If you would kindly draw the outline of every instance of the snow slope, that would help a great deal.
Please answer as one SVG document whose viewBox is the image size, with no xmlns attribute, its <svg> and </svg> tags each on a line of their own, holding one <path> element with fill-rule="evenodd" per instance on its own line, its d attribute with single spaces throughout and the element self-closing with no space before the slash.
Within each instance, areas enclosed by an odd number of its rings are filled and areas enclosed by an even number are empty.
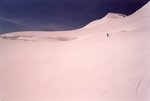
<svg viewBox="0 0 150 101">
<path fill-rule="evenodd" d="M 145 6 L 135 13 L 129 16 L 125 17 L 121 17 L 120 14 L 113 14 L 111 13 L 104 18 L 98 21 L 93 22 L 81 29 L 71 31 L 47 32 L 37 32 L 33 31 L 27 32 L 16 32 L 12 33 L 4 34 L 0 36 L 0 87 L 0 96 L 2 101 L 149 101 L 150 99 L 150 13 L 148 13 L 150 8 L 150 3 L 145 5 Z M 106 36 L 107 32 L 111 36 L 109 37 Z"/>
</svg>

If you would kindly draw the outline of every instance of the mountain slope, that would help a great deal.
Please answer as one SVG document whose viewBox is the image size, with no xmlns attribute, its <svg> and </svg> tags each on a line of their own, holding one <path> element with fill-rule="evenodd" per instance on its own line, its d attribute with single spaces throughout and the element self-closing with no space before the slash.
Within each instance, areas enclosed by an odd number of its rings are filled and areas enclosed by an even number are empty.
<svg viewBox="0 0 150 101">
<path fill-rule="evenodd" d="M 1 99 L 8 101 L 69 101 L 149 101 L 150 99 L 150 53 L 150 22 L 150 14 L 148 13 L 150 5 L 149 3 L 132 15 L 125 17 L 117 19 L 112 22 L 109 20 L 114 18 L 104 18 L 102 25 L 101 20 L 93 23 L 93 25 L 89 27 L 84 28 L 76 30 L 71 31 L 49 32 L 31 32 L 17 32 L 5 34 L 0 36 L 0 59 L 1 79 L 0 77 L 1 85 Z M 107 32 L 110 35 L 107 38 Z"/>
</svg>

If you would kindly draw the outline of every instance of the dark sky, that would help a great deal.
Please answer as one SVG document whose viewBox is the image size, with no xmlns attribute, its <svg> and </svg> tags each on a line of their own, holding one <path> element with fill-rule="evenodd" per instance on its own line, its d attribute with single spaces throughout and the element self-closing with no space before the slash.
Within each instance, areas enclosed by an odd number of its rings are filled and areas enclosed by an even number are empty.
<svg viewBox="0 0 150 101">
<path fill-rule="evenodd" d="M 83 27 L 84 26 L 90 22 L 94 20 L 99 19 L 105 16 L 108 12 L 121 13 L 128 15 L 132 14 L 133 13 L 149 1 L 150 0 L 0 0 L 0 33 L 12 32 L 17 31 L 44 31 L 42 30 L 48 31 L 65 30 L 69 30 Z"/>
</svg>

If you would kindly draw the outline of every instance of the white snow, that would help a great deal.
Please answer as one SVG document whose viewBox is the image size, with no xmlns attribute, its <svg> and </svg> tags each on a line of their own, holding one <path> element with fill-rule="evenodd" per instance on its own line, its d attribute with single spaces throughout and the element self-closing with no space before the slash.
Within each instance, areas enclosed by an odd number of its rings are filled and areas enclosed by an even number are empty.
<svg viewBox="0 0 150 101">
<path fill-rule="evenodd" d="M 150 2 L 138 11 L 130 16 L 122 17 L 122 15 L 118 14 L 109 13 L 107 16 L 100 20 L 95 21 L 91 23 L 85 27 L 77 30 L 69 31 L 47 32 L 34 31 L 24 32 L 17 32 L 4 34 L 0 36 L 0 100 L 5 101 L 150 101 L 150 31 Z M 107 37 L 107 32 L 111 36 Z"/>
</svg>

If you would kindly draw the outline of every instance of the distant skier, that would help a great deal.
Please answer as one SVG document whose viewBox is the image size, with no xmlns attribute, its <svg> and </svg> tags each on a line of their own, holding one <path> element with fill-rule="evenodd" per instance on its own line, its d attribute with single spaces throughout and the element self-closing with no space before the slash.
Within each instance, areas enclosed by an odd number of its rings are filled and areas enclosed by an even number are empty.
<svg viewBox="0 0 150 101">
<path fill-rule="evenodd" d="M 107 37 L 109 37 L 109 34 L 107 32 Z"/>
</svg>

